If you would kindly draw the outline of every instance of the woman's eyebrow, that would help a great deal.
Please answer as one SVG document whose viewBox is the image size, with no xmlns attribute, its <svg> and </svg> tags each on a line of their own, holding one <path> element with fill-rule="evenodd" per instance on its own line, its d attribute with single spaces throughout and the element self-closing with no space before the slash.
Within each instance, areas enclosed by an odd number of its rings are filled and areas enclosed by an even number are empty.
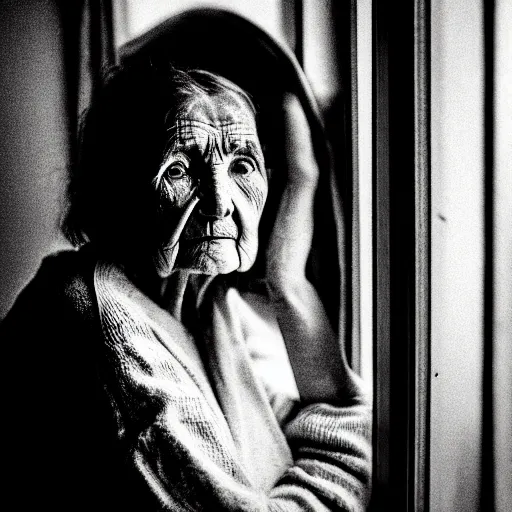
<svg viewBox="0 0 512 512">
<path fill-rule="evenodd" d="M 198 146 L 195 144 L 186 143 L 188 144 L 178 144 L 173 146 L 164 152 L 164 156 L 162 160 L 161 167 L 167 166 L 171 160 L 179 160 L 184 159 L 188 165 L 190 161 L 196 157 L 201 155 L 201 152 Z"/>
<path fill-rule="evenodd" d="M 245 139 L 242 141 L 238 140 L 234 140 L 230 141 L 230 151 L 237 154 L 248 155 L 252 155 L 262 153 L 261 149 L 257 143 L 253 140 L 249 139 Z"/>
</svg>

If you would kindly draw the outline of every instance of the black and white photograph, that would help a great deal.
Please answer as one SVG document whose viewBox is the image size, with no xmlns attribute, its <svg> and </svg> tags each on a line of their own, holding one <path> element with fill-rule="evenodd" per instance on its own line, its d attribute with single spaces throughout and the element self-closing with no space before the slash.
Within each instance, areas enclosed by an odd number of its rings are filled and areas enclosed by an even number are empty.
<svg viewBox="0 0 512 512">
<path fill-rule="evenodd" d="M 0 340 L 3 356 L 3 511 L 171 512 L 510 512 L 512 508 L 512 0 L 0 0 Z"/>
</svg>

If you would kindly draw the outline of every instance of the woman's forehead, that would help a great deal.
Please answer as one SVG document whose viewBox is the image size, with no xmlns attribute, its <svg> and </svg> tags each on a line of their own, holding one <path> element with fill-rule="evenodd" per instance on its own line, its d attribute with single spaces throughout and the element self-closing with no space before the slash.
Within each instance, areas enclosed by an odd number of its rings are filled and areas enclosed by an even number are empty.
<svg viewBox="0 0 512 512">
<path fill-rule="evenodd" d="M 220 127 L 229 124 L 243 124 L 256 129 L 256 123 L 254 114 L 245 100 L 235 93 L 230 91 L 214 94 L 216 95 L 199 94 L 189 99 L 181 110 L 177 118 L 183 118 L 188 120 L 201 122 L 216 127 Z"/>
<path fill-rule="evenodd" d="M 248 146 L 260 150 L 255 117 L 247 102 L 234 93 L 228 91 L 210 96 L 204 94 L 193 98 L 180 109 L 170 129 L 171 150 L 184 149 L 195 147 L 203 153 L 216 149 L 228 153 L 241 147 Z"/>
</svg>

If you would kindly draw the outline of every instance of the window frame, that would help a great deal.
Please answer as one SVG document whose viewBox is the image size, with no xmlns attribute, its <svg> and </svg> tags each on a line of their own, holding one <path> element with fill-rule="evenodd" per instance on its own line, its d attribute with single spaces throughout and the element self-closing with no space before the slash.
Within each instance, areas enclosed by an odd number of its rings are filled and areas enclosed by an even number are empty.
<svg viewBox="0 0 512 512">
<path fill-rule="evenodd" d="M 430 365 L 430 23 L 430 2 L 426 0 L 391 2 L 384 0 L 373 0 L 373 115 L 374 165 L 373 171 L 374 297 L 374 490 L 371 509 L 376 510 L 421 511 L 429 509 L 429 437 Z"/>
</svg>

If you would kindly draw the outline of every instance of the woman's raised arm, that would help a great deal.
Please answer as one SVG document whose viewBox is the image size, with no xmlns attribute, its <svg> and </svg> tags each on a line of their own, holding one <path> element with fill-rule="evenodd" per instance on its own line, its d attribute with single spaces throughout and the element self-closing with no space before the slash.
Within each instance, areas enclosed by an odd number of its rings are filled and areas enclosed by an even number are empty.
<svg viewBox="0 0 512 512">
<path fill-rule="evenodd" d="M 348 404 L 365 402 L 357 376 L 351 371 L 341 350 L 339 341 L 330 324 L 324 308 L 314 287 L 306 278 L 306 262 L 310 251 L 313 232 L 313 205 L 319 172 L 313 150 L 309 128 L 304 112 L 297 98 L 289 93 L 284 100 L 287 165 L 288 178 L 267 252 L 267 278 L 270 296 L 276 310 L 280 328 L 282 332 L 302 400 L 307 403 L 324 402 L 335 404 Z"/>
</svg>

